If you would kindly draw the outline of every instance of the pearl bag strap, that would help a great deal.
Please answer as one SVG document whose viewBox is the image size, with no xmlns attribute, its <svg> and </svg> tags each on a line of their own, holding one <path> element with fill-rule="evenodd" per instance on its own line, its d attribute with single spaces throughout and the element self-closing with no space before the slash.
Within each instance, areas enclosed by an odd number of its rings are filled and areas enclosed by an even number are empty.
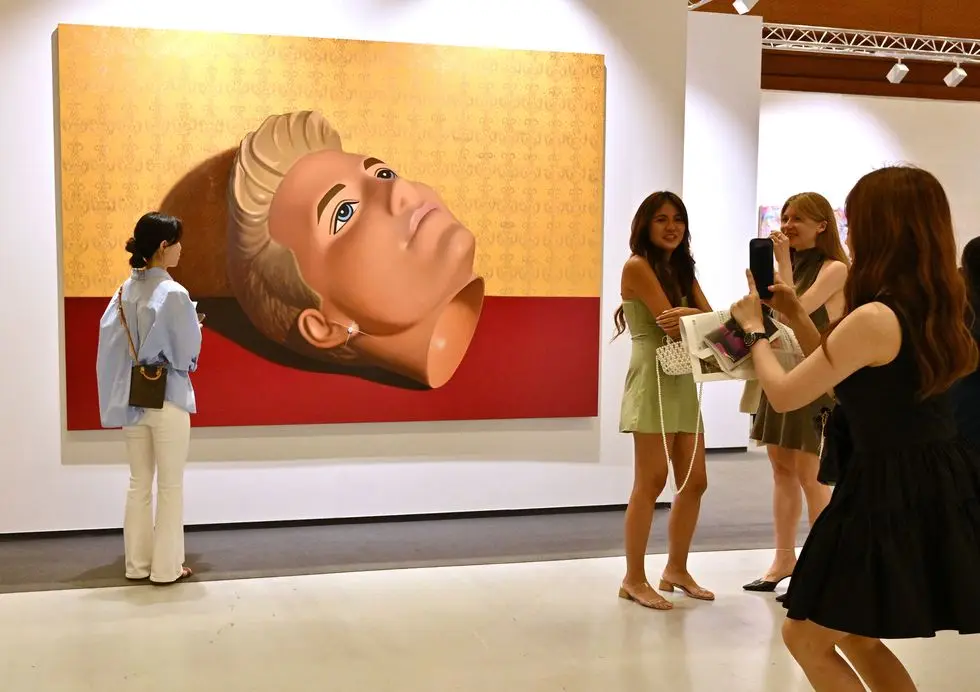
<svg viewBox="0 0 980 692">
<path fill-rule="evenodd" d="M 663 401 L 659 362 L 655 362 L 657 376 L 659 411 L 663 447 L 669 470 L 668 476 L 672 491 L 675 495 L 682 492 L 690 479 L 698 450 L 702 416 L 701 409 L 702 405 L 703 383 L 698 383 L 697 389 L 698 393 L 698 415 L 695 433 L 695 442 L 685 479 L 678 489 L 672 470 L 676 473 L 676 467 L 672 460 L 667 446 L 663 408 Z"/>
</svg>

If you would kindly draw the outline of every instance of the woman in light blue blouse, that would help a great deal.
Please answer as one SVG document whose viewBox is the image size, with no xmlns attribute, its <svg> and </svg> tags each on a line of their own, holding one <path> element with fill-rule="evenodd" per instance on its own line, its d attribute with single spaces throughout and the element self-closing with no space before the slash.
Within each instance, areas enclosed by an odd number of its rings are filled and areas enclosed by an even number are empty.
<svg viewBox="0 0 980 692">
<path fill-rule="evenodd" d="M 183 500 L 183 477 L 189 449 L 190 414 L 196 412 L 195 396 L 189 375 L 196 370 L 202 339 L 201 318 L 186 289 L 170 277 L 166 269 L 177 265 L 180 257 L 182 225 L 179 219 L 154 212 L 143 215 L 126 245 L 133 272 L 112 298 L 101 320 L 97 361 L 98 386 L 102 427 L 124 429 L 131 474 L 124 521 L 124 536 L 127 578 L 168 584 L 192 575 L 191 570 L 184 565 Z M 129 405 L 130 379 L 133 362 L 130 353 L 129 335 L 133 341 L 140 364 L 167 364 L 166 398 L 162 409 L 141 409 Z M 157 475 L 157 507 L 155 521 L 152 510 L 153 479 Z M 121 319 L 119 307 L 120 294 L 125 322 Z"/>
</svg>

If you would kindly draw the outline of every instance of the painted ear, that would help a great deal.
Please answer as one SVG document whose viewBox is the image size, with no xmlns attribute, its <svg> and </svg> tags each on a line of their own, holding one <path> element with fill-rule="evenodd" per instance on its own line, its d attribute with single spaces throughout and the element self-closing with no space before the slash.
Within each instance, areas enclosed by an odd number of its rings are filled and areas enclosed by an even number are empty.
<svg viewBox="0 0 980 692">
<path fill-rule="evenodd" d="M 333 349 L 345 344 L 349 338 L 348 330 L 333 322 L 328 320 L 319 310 L 308 308 L 302 311 L 297 320 L 298 331 L 309 344 L 319 349 Z"/>
</svg>

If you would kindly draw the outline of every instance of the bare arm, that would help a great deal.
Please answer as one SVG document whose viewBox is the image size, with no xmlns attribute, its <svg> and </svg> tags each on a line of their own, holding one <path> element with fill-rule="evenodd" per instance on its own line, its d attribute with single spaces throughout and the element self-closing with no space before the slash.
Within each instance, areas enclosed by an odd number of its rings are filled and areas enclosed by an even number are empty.
<svg viewBox="0 0 980 692">
<path fill-rule="evenodd" d="M 701 288 L 699 283 L 695 279 L 694 286 L 694 307 L 701 312 L 712 312 L 712 309 Z"/>
<path fill-rule="evenodd" d="M 773 249 L 776 268 L 776 273 L 786 285 L 791 286 L 794 284 L 791 250 L 791 245 L 788 237 L 780 231 L 774 233 L 770 236 L 773 242 Z"/>
<path fill-rule="evenodd" d="M 791 261 L 788 256 L 784 260 L 776 259 L 776 273 L 784 283 L 790 286 L 794 285 L 794 279 Z"/>
<path fill-rule="evenodd" d="M 698 283 L 695 279 L 692 289 L 692 298 L 693 305 L 688 307 L 673 307 L 663 312 L 656 317 L 657 324 L 670 336 L 675 339 L 680 338 L 680 319 L 683 317 L 711 311 L 711 308 Z"/>
<path fill-rule="evenodd" d="M 811 314 L 827 303 L 834 295 L 842 291 L 847 279 L 848 267 L 842 262 L 834 260 L 823 264 L 814 283 L 800 296 L 800 302 L 807 314 Z"/>
<path fill-rule="evenodd" d="M 804 356 L 809 356 L 820 347 L 822 339 L 822 335 L 806 312 L 801 310 L 793 314 L 785 316 L 787 325 L 792 329 L 802 350 Z"/>
<path fill-rule="evenodd" d="M 885 365 L 896 357 L 901 345 L 901 330 L 897 317 L 890 309 L 878 302 L 860 307 L 846 317 L 828 339 L 826 352 L 818 348 L 801 364 L 789 372 L 785 372 L 766 340 L 759 340 L 752 348 L 753 362 L 758 379 L 770 403 L 778 413 L 797 410 L 813 402 L 862 367 Z"/>
<path fill-rule="evenodd" d="M 640 299 L 651 313 L 655 317 L 672 307 L 655 273 L 649 263 L 641 257 L 631 256 L 627 261 L 623 269 L 621 286 L 623 299 L 629 299 L 636 298 Z"/>
</svg>

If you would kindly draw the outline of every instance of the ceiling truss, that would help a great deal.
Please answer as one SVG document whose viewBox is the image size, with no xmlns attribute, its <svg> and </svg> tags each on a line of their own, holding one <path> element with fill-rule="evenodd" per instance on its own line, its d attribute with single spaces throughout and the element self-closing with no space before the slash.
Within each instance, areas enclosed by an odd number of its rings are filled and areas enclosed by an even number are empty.
<svg viewBox="0 0 980 692">
<path fill-rule="evenodd" d="M 957 64 L 964 63 L 980 64 L 980 40 L 840 29 L 783 24 L 768 24 L 763 24 L 762 43 L 764 49 L 818 53 L 841 54 L 907 60 L 932 61 Z"/>
<path fill-rule="evenodd" d="M 927 61 L 960 64 L 980 64 L 980 40 L 833 28 L 786 24 L 764 23 L 762 34 L 762 45 L 764 49 L 773 50 L 873 57 L 900 60 Z M 708 4 L 713 0 L 688 0 L 688 10 L 695 10 Z"/>
</svg>

